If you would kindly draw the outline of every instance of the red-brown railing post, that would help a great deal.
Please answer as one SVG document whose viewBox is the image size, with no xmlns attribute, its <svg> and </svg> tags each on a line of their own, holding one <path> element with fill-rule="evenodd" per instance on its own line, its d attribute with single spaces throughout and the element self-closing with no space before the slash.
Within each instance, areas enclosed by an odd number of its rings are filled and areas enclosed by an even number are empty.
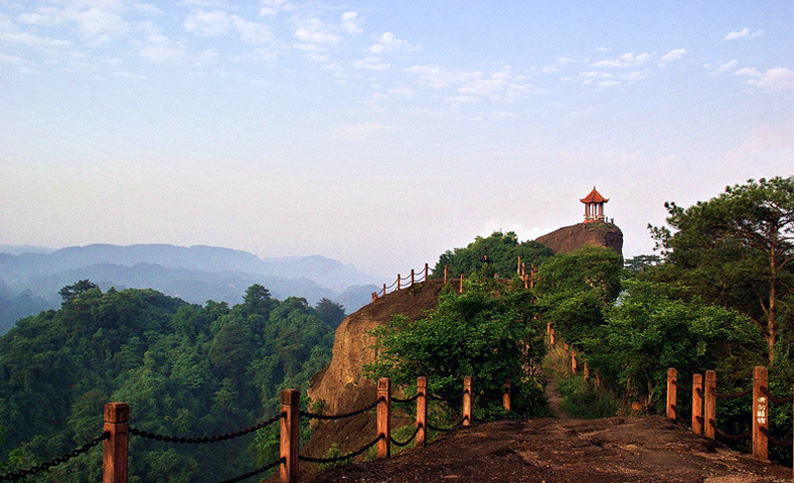
<svg viewBox="0 0 794 483">
<path fill-rule="evenodd" d="M 378 435 L 380 438 L 377 444 L 377 458 L 388 458 L 390 455 L 390 402 L 391 386 L 389 378 L 380 378 L 378 382 L 377 427 Z"/>
<path fill-rule="evenodd" d="M 387 292 L 387 286 L 385 282 L 383 285 L 383 295 L 385 296 Z"/>
<path fill-rule="evenodd" d="M 705 376 L 705 384 L 704 415 L 704 426 L 703 430 L 706 437 L 711 439 L 715 439 L 716 417 L 716 372 L 713 370 L 707 370 Z"/>
<path fill-rule="evenodd" d="M 415 282 L 415 273 L 414 269 L 411 269 L 411 276 L 410 274 L 411 285 L 409 286 L 413 286 Z"/>
<path fill-rule="evenodd" d="M 583 367 L 583 376 L 585 381 L 589 381 L 590 374 L 589 371 L 588 363 L 586 362 L 584 362 Z"/>
<path fill-rule="evenodd" d="M 524 289 L 528 289 L 529 287 L 528 278 L 525 274 L 521 276 L 523 280 Z"/>
<path fill-rule="evenodd" d="M 753 457 L 764 461 L 768 460 L 768 438 L 767 434 L 768 428 L 768 372 L 766 367 L 762 366 L 755 366 L 753 374 L 753 412 L 752 435 Z"/>
<path fill-rule="evenodd" d="M 535 263 L 531 264 L 530 275 L 530 288 L 534 288 L 534 287 L 536 280 L 536 274 L 537 270 L 534 264 Z"/>
<path fill-rule="evenodd" d="M 460 276 L 459 289 L 459 293 L 463 294 L 463 287 L 464 275 L 461 271 Z"/>
<path fill-rule="evenodd" d="M 518 256 L 517 261 L 517 275 L 521 276 L 522 274 L 522 261 L 521 256 Z"/>
<path fill-rule="evenodd" d="M 576 375 L 578 367 L 577 354 L 577 353 L 575 349 L 571 349 L 571 372 Z"/>
<path fill-rule="evenodd" d="M 702 392 L 703 378 L 701 374 L 693 374 L 692 387 L 692 430 L 694 434 L 701 435 L 702 433 L 702 426 L 703 396 Z"/>
<path fill-rule="evenodd" d="M 471 376 L 465 376 L 464 379 L 463 406 L 463 426 L 469 426 L 472 421 L 472 395 L 471 390 L 472 384 L 472 380 Z"/>
<path fill-rule="evenodd" d="M 448 265 L 445 265 L 444 268 L 443 282 L 445 285 L 448 281 L 448 273 L 449 269 Z"/>
<path fill-rule="evenodd" d="M 128 479 L 127 473 L 129 440 L 129 407 L 127 403 L 121 402 L 112 402 L 104 405 L 104 426 L 103 430 L 110 433 L 110 437 L 103 441 L 103 483 L 127 483 Z"/>
<path fill-rule="evenodd" d="M 549 343 L 552 348 L 555 344 L 555 330 L 553 327 L 550 330 L 549 339 Z"/>
<path fill-rule="evenodd" d="M 372 302 L 375 302 L 377 300 L 378 296 L 377 297 L 377 292 L 372 292 Z"/>
<path fill-rule="evenodd" d="M 507 411 L 511 411 L 511 383 L 510 379 L 506 379 L 503 385 L 504 388 L 503 393 L 503 408 Z"/>
<path fill-rule="evenodd" d="M 299 445 L 300 441 L 299 420 L 299 414 L 300 392 L 296 389 L 286 389 L 281 391 L 281 409 L 282 415 L 280 425 L 280 455 L 283 461 L 280 467 L 280 479 L 281 483 L 298 483 L 300 479 L 299 458 Z"/>
<path fill-rule="evenodd" d="M 424 280 L 426 283 L 429 279 L 429 267 L 428 263 L 425 263 L 424 270 Z"/>
<path fill-rule="evenodd" d="M 397 290 L 398 292 L 401 288 L 401 276 L 402 275 L 398 274 L 397 279 Z"/>
<path fill-rule="evenodd" d="M 667 376 L 666 411 L 666 417 L 671 421 L 676 421 L 677 401 L 677 370 L 674 368 L 668 368 Z"/>
<path fill-rule="evenodd" d="M 416 419 L 416 424 L 418 428 L 416 439 L 416 447 L 422 447 L 426 446 L 427 436 L 427 378 L 423 376 L 417 377 L 417 394 Z"/>
</svg>

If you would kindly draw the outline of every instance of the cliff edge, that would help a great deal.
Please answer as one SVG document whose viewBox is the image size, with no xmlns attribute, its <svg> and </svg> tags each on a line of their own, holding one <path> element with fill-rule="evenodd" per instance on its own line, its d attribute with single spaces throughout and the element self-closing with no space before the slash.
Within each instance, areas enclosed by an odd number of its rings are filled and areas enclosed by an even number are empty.
<svg viewBox="0 0 794 483">
<path fill-rule="evenodd" d="M 563 227 L 536 239 L 536 241 L 548 247 L 556 254 L 570 252 L 588 245 L 593 246 L 610 248 L 622 256 L 623 234 L 619 227 L 611 223 L 580 223 L 575 225 Z"/>
</svg>

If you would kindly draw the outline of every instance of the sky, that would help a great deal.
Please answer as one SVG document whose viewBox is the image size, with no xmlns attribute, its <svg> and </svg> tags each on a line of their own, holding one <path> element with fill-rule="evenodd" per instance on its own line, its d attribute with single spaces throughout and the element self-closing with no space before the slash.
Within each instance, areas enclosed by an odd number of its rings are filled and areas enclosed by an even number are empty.
<svg viewBox="0 0 794 483">
<path fill-rule="evenodd" d="M 0 1 L 0 244 L 58 247 L 96 243 L 160 243 L 221 246 L 249 251 L 263 257 L 322 254 L 386 279 L 436 261 L 442 252 L 498 230 L 515 231 L 523 241 L 583 220 L 584 206 L 579 202 L 594 186 L 608 199 L 604 212 L 623 230 L 625 257 L 653 252 L 648 226 L 665 223 L 665 200 L 684 206 L 719 195 L 725 187 L 757 178 L 794 175 L 794 2 L 566 1 L 251 1 L 193 0 L 145 3 L 122 0 Z"/>
</svg>

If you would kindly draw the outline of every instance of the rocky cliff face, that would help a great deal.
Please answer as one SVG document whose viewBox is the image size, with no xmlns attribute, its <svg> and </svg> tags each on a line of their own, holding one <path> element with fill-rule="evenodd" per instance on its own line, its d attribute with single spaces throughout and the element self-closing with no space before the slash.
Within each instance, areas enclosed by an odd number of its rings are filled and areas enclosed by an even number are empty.
<svg viewBox="0 0 794 483">
<path fill-rule="evenodd" d="M 603 223 L 580 223 L 575 225 L 564 227 L 542 236 L 535 240 L 550 248 L 555 254 L 562 253 L 567 253 L 588 245 L 592 246 L 609 247 L 622 256 L 623 234 L 619 227 L 613 224 Z"/>
</svg>

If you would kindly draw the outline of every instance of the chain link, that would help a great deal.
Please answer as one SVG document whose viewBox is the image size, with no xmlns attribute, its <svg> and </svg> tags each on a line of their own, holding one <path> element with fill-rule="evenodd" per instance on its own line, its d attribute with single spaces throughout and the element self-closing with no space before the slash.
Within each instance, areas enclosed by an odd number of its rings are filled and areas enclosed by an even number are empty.
<svg viewBox="0 0 794 483">
<path fill-rule="evenodd" d="M 231 479 L 225 480 L 219 483 L 236 483 L 257 475 L 265 472 L 277 466 L 286 462 L 285 458 L 281 458 L 263 467 L 258 469 Z"/>
<path fill-rule="evenodd" d="M 373 440 L 358 450 L 343 456 L 328 458 L 317 458 L 300 455 L 298 457 L 300 461 L 315 463 L 331 463 L 343 461 L 350 459 L 361 454 L 373 446 L 379 441 L 385 437 L 381 434 Z"/>
<path fill-rule="evenodd" d="M 391 443 L 397 446 L 402 447 L 406 446 L 414 440 L 418 433 L 420 429 L 420 426 L 417 426 L 414 432 L 406 441 L 402 442 L 399 441 L 390 436 L 390 439 Z"/>
<path fill-rule="evenodd" d="M 147 439 L 171 443 L 184 444 L 195 444 L 214 443 L 239 437 L 256 431 L 270 425 L 287 415 L 283 412 L 275 416 L 256 425 L 236 432 L 207 437 L 179 437 L 164 435 L 143 431 L 136 428 L 130 428 L 130 434 Z"/>
<path fill-rule="evenodd" d="M 345 413 L 336 415 L 328 415 L 313 413 L 306 411 L 300 411 L 299 415 L 310 419 L 329 420 L 335 420 L 342 419 L 355 416 L 366 412 L 376 407 L 380 402 L 386 399 L 380 396 L 374 403 L 355 411 L 349 413 Z"/>
<path fill-rule="evenodd" d="M 34 466 L 30 468 L 11 473 L 0 475 L 0 481 L 13 481 L 26 476 L 34 475 L 64 463 L 88 451 L 110 437 L 110 432 L 106 432 L 91 441 L 67 454 L 56 458 L 50 461 Z"/>
</svg>

